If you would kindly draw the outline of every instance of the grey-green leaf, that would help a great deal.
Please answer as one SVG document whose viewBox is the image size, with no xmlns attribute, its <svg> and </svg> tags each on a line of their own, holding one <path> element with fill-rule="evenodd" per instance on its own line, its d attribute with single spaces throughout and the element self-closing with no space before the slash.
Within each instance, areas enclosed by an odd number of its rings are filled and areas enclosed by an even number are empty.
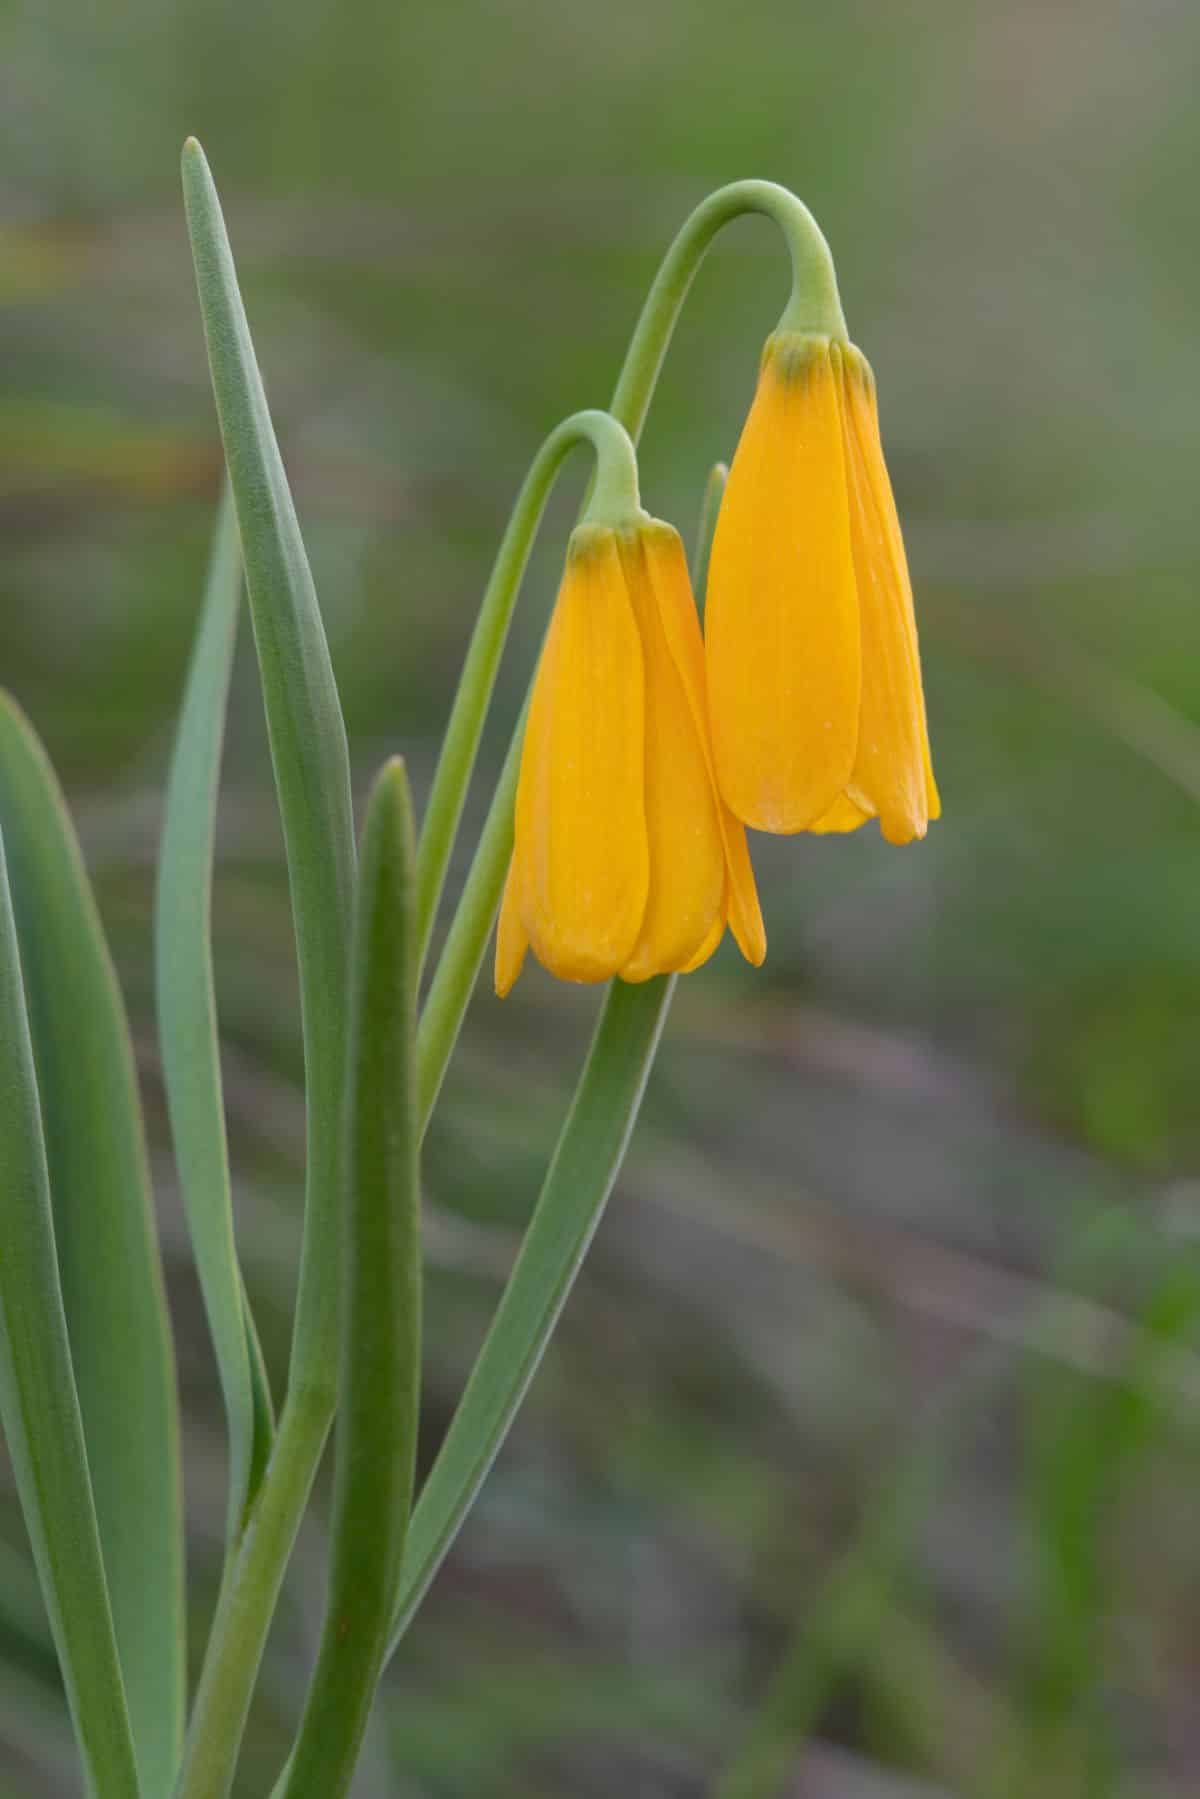
<svg viewBox="0 0 1200 1799">
<path fill-rule="evenodd" d="M 17 932 L 0 829 L 0 1241 L 0 1414 L 42 1585 L 90 1791 L 110 1799 L 139 1799 L 138 1774 L 107 1588 L 60 1281 L 38 1089 Z"/>
<path fill-rule="evenodd" d="M 632 1132 L 673 989 L 674 977 L 659 977 L 640 985 L 612 981 L 584 1069 L 519 1256 L 472 1374 L 413 1514 L 393 1624 L 392 1648 L 396 1645 L 452 1543 L 504 1439 L 544 1351 L 602 1213 Z"/>
<path fill-rule="evenodd" d="M 330 1586 L 321 1647 L 285 1790 L 296 1799 L 315 1793 L 333 1799 L 348 1792 L 386 1648 L 412 1499 L 419 1402 L 421 1297 L 415 1028 L 418 944 L 411 803 L 403 763 L 393 761 L 375 783 L 365 820 L 351 977 L 351 1018 L 346 1085 L 344 1295 Z"/>
<path fill-rule="evenodd" d="M 307 1082 L 308 1138 L 306 1225 L 293 1344 L 292 1390 L 320 1393 L 332 1404 L 337 1335 L 339 1137 L 345 1038 L 347 958 L 354 890 L 354 837 L 346 734 L 314 586 L 259 373 L 216 189 L 199 143 L 189 139 L 182 156 L 183 189 L 214 393 L 240 531 L 246 580 L 286 847 L 298 951 Z"/>
<path fill-rule="evenodd" d="M 237 1530 L 252 1494 L 251 1469 L 262 1461 L 268 1443 L 255 1455 L 256 1411 L 243 1292 L 235 1243 L 211 952 L 211 909 L 214 845 L 223 738 L 241 595 L 241 557 L 233 505 L 227 490 L 222 499 L 204 601 L 190 666 L 167 789 L 156 901 L 155 942 L 159 1030 L 165 1086 L 183 1201 L 224 1398 L 230 1445 L 229 1531 Z"/>
</svg>

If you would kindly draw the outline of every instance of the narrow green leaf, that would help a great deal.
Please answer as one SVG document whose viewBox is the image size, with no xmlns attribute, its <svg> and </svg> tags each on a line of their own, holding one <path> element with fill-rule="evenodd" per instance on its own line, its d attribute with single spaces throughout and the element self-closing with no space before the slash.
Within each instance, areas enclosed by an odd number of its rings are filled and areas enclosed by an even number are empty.
<svg viewBox="0 0 1200 1799">
<path fill-rule="evenodd" d="M 308 1142 L 305 1223 L 288 1392 L 270 1460 L 224 1587 L 202 1671 L 177 1791 L 183 1799 L 215 1799 L 229 1790 L 258 1666 L 291 1547 L 328 1430 L 336 1395 L 339 1300 L 341 1134 L 349 942 L 355 879 L 350 775 L 345 729 L 312 578 L 258 370 L 215 187 L 199 144 L 189 139 L 181 158 L 184 196 L 217 411 L 237 515 L 273 765 L 284 831 L 298 954 L 306 1073 Z"/>
<path fill-rule="evenodd" d="M 235 1245 L 211 950 L 212 872 L 222 749 L 241 594 L 241 561 L 234 507 L 227 490 L 222 500 L 201 617 L 189 671 L 167 790 L 156 899 L 155 942 L 159 1028 L 164 1079 L 183 1201 L 223 1392 L 230 1442 L 229 1532 L 237 1530 L 250 1497 L 256 1421 L 244 1297 Z"/>
<path fill-rule="evenodd" d="M 347 739 L 312 577 L 265 397 L 216 191 L 201 148 L 193 138 L 185 146 L 182 159 L 183 190 L 216 405 L 237 513 L 274 770 L 285 837 L 299 964 L 306 1068 L 308 1132 L 306 1223 L 293 1344 L 291 1390 L 308 1388 L 332 1406 L 337 1352 L 339 1135 L 345 1036 L 347 958 L 354 890 L 354 843 Z"/>
<path fill-rule="evenodd" d="M 140 1770 L 147 1792 L 167 1791 L 177 1764 L 182 1735 L 185 1691 L 182 1519 L 175 1369 L 155 1228 L 140 1106 L 126 1015 L 79 849 L 57 781 L 39 742 L 13 701 L 0 695 L 0 828 L 4 831 L 40 1094 L 62 1288 L 116 1632 Z"/>
<path fill-rule="evenodd" d="M 285 1790 L 296 1799 L 312 1794 L 337 1799 L 348 1791 L 385 1653 L 412 1500 L 419 1398 L 421 1296 L 415 1034 L 418 941 L 411 802 L 402 762 L 386 766 L 374 788 L 364 828 L 351 975 L 351 1021 L 347 1069 L 344 1279 L 340 1392 L 329 1595 L 322 1642 Z"/>
<path fill-rule="evenodd" d="M 16 927 L 3 844 L 0 840 L 0 1242 L 0 1415 L 37 1564 L 90 1791 L 107 1799 L 139 1799 L 138 1776 L 108 1594 L 62 1297 L 37 1083 Z"/>
<path fill-rule="evenodd" d="M 243 1313 L 246 1335 L 254 1425 L 252 1436 L 253 1454 L 250 1470 L 249 1495 L 256 1494 L 273 1446 L 275 1434 L 275 1413 L 266 1363 L 243 1276 L 240 1280 Z"/>
<path fill-rule="evenodd" d="M 673 977 L 661 977 L 635 986 L 616 980 L 611 983 L 583 1073 L 518 1258 L 477 1361 L 413 1515 L 393 1623 L 393 1650 L 453 1541 L 503 1441 L 540 1360 L 603 1211 L 631 1136 L 673 988 Z"/>
</svg>

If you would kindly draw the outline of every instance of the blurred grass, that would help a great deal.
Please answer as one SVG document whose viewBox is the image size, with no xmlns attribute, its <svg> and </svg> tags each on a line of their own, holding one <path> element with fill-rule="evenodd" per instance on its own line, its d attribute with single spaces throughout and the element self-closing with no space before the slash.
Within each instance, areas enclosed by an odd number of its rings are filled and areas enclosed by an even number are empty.
<svg viewBox="0 0 1200 1799">
<path fill-rule="evenodd" d="M 176 180 L 179 143 L 195 131 L 213 159 L 330 631 L 361 789 L 386 751 L 404 752 L 421 796 L 490 556 L 528 456 L 556 417 L 604 398 L 656 259 L 687 207 L 720 180 L 763 173 L 798 189 L 832 241 L 851 327 L 878 373 L 885 435 L 914 570 L 944 823 L 909 853 L 858 838 L 755 843 L 771 945 L 759 976 L 729 951 L 680 992 L 628 1169 L 550 1357 L 476 1515 L 396 1665 L 361 1791 L 379 1795 L 704 1794 L 752 1736 L 796 1633 L 810 1628 L 914 1430 L 984 1343 L 1006 1367 L 870 1607 L 872 1620 L 764 1791 L 847 1799 L 1006 1791 L 1174 1799 L 1200 1785 L 1200 1565 L 1188 1503 L 1195 1479 L 1195 1318 L 1150 1366 L 1125 1334 L 1195 1272 L 1200 1196 L 1194 1042 L 1200 1001 L 1200 660 L 1195 187 L 1197 14 L 1184 0 L 808 8 L 755 0 L 724 16 L 696 6 L 443 4 L 111 0 L 88 10 L 17 0 L 0 18 L 0 669 L 49 743 L 74 803 L 136 1025 L 180 1341 L 197 1633 L 217 1575 L 224 1467 L 218 1391 L 178 1212 L 154 1041 L 148 929 L 160 801 L 219 479 L 217 444 Z M 252 668 L 236 671 L 220 828 L 216 950 L 239 1230 L 273 1373 L 285 1363 L 303 1148 L 298 1017 L 281 855 Z M 428 1460 L 480 1339 L 558 1124 L 594 1004 L 530 971 L 504 1008 L 481 993 L 429 1138 Z M 786 273 L 765 226 L 733 230 L 696 285 L 645 440 L 643 493 L 655 512 L 690 520 L 711 461 L 729 453 Z M 7 1486 L 0 1516 L 0 1793 L 66 1793 L 64 1720 L 21 1568 L 22 1533 Z M 266 1790 L 300 1697 L 321 1595 L 321 1544 L 311 1531 L 256 1714 L 242 1791 Z M 549 530 L 503 674 L 491 768 L 522 693 L 563 541 Z M 1131 1266 L 1097 1280 L 1081 1247 L 1114 1207 L 1137 1224 Z M 1153 1431 L 1113 1425 L 1168 1385 Z"/>
</svg>

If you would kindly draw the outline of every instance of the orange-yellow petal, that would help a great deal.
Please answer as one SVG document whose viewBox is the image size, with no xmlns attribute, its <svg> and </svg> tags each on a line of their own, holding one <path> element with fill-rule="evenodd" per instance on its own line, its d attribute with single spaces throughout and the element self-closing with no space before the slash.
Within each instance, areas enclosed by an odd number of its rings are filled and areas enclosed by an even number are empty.
<svg viewBox="0 0 1200 1799">
<path fill-rule="evenodd" d="M 706 937 L 692 957 L 678 972 L 686 973 L 694 971 L 709 960 L 721 941 L 726 927 L 726 916 L 722 908 Z"/>
<path fill-rule="evenodd" d="M 720 795 L 712 755 L 703 643 L 685 555 L 679 535 L 670 526 L 655 520 L 646 532 L 648 565 L 666 638 L 709 769 L 726 864 L 727 888 L 725 907 L 733 934 L 744 956 L 755 966 L 762 965 L 766 951 L 766 935 L 744 828 Z"/>
<path fill-rule="evenodd" d="M 857 750 L 861 677 L 858 603 L 850 535 L 839 397 L 828 341 L 781 334 L 767 341 L 756 394 L 734 457 L 717 524 L 710 563 L 705 625 L 709 700 L 716 771 L 723 797 L 740 820 L 756 828 L 785 834 L 805 829 L 828 810 L 849 781 Z"/>
<path fill-rule="evenodd" d="M 855 830 L 868 821 L 873 813 L 860 807 L 847 795 L 841 794 L 834 802 L 830 809 L 809 828 L 814 834 L 847 833 Z"/>
<path fill-rule="evenodd" d="M 613 531 L 584 525 L 573 533 L 564 574 L 534 687 L 524 741 L 516 805 L 514 852 L 520 920 L 541 963 L 558 977 L 582 982 L 607 979 L 623 966 L 637 942 L 646 908 L 649 872 L 644 795 L 644 678 L 641 646 Z"/>
<path fill-rule="evenodd" d="M 639 981 L 684 967 L 706 939 L 721 911 L 727 878 L 718 807 L 703 730 L 699 727 L 664 626 L 660 589 L 687 572 L 681 543 L 671 526 L 650 525 L 618 534 L 621 560 L 642 644 L 645 676 L 645 811 L 649 861 L 648 897 L 637 943 L 619 972 L 626 981 Z M 688 584 L 686 600 L 699 649 L 699 627 Z"/>
<path fill-rule="evenodd" d="M 495 990 L 499 998 L 505 998 L 519 977 L 529 945 L 529 940 L 520 917 L 514 859 L 510 859 L 497 927 L 494 978 Z"/>
<path fill-rule="evenodd" d="M 754 966 L 760 966 L 765 959 L 767 944 L 765 929 L 744 827 L 721 800 L 720 804 L 727 859 L 727 907 L 729 924 L 742 955 Z"/>
<path fill-rule="evenodd" d="M 934 777 L 928 740 L 927 726 L 922 706 L 923 761 L 925 776 L 928 816 L 931 822 L 940 819 L 942 810 L 939 791 Z"/>
<path fill-rule="evenodd" d="M 850 346 L 834 349 L 843 409 L 852 544 L 859 597 L 862 635 L 862 699 L 858 748 L 851 785 L 878 814 L 883 836 L 900 844 L 925 835 L 935 789 L 932 785 L 913 600 L 902 538 L 880 439 L 873 378 L 863 357 Z"/>
</svg>

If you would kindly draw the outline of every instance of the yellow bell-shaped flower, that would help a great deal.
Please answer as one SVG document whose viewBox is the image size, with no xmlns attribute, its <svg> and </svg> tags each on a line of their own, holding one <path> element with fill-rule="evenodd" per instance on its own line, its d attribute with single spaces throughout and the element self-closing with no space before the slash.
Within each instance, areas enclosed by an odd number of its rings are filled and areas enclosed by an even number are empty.
<svg viewBox="0 0 1200 1799">
<path fill-rule="evenodd" d="M 644 515 L 624 528 L 584 523 L 571 537 L 563 579 L 535 682 L 524 739 L 515 813 L 514 845 L 497 934 L 495 984 L 501 997 L 512 988 L 529 946 L 547 969 L 564 980 L 595 983 L 617 975 L 630 982 L 696 967 L 714 952 L 728 923 L 746 958 L 758 965 L 766 954 L 763 924 L 743 829 L 720 799 L 711 754 L 700 631 L 682 544 L 673 527 Z"/>
<path fill-rule="evenodd" d="M 904 548 L 879 434 L 874 381 L 868 362 L 854 346 L 838 339 L 779 332 L 766 343 L 756 394 L 735 454 L 717 524 L 709 570 L 705 622 L 708 688 L 716 771 L 724 800 L 745 825 L 776 833 L 848 831 L 877 815 L 884 838 L 900 844 L 922 836 L 941 810 L 931 766 L 912 596 Z"/>
</svg>

